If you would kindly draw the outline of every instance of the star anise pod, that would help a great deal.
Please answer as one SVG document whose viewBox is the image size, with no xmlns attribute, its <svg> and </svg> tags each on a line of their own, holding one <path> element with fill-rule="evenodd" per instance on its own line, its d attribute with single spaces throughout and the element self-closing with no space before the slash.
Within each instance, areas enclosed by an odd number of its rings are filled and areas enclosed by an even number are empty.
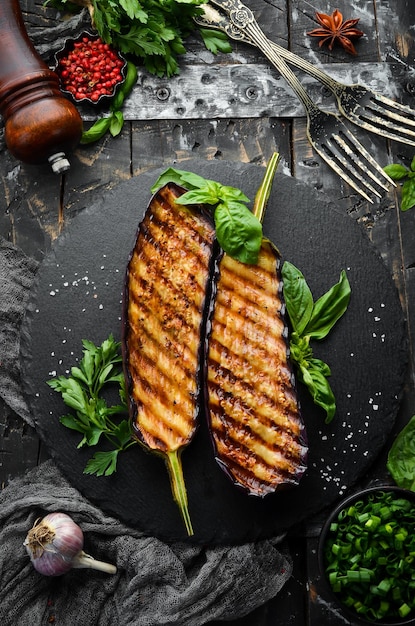
<svg viewBox="0 0 415 626">
<path fill-rule="evenodd" d="M 360 19 L 353 19 L 343 20 L 343 14 L 336 8 L 331 15 L 316 12 L 316 18 L 321 27 L 308 32 L 307 35 L 322 38 L 319 43 L 319 47 L 328 42 L 328 47 L 331 52 L 336 41 L 340 43 L 346 51 L 354 55 L 358 54 L 351 40 L 353 38 L 360 38 L 365 34 L 355 27 Z"/>
</svg>

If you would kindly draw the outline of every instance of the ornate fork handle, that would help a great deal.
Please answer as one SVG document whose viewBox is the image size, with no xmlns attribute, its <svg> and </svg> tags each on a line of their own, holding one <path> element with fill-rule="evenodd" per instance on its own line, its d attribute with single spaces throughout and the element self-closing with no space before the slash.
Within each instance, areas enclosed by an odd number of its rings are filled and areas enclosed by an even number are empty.
<svg viewBox="0 0 415 626">
<path fill-rule="evenodd" d="M 212 4 L 221 8 L 227 14 L 224 16 L 208 4 L 201 7 L 205 10 L 204 16 L 195 20 L 200 24 L 211 27 L 219 28 L 228 34 L 233 39 L 253 44 L 267 57 L 289 84 L 301 101 L 309 116 L 313 118 L 319 114 L 320 110 L 311 99 L 294 73 L 275 49 L 276 44 L 267 38 L 258 24 L 251 10 L 237 0 L 211 0 Z"/>
<path fill-rule="evenodd" d="M 267 57 L 274 63 L 275 55 L 276 54 L 316 79 L 326 87 L 337 97 L 343 92 L 344 85 L 308 61 L 267 38 L 259 27 L 251 10 L 237 0 L 210 0 L 209 4 L 201 5 L 205 12 L 203 16 L 196 17 L 195 21 L 203 26 L 218 28 L 223 31 L 232 39 L 250 44 L 254 43 L 259 47 L 259 43 L 253 41 L 251 27 L 255 25 L 261 34 L 262 44 L 266 41 L 268 50 Z M 212 6 L 214 5 L 221 8 L 226 13 L 225 17 Z M 268 55 L 268 53 L 273 54 L 273 60 Z"/>
<path fill-rule="evenodd" d="M 212 0 L 202 6 L 205 15 L 195 19 L 201 26 L 219 28 L 225 31 L 231 38 L 254 45 L 267 57 L 289 84 L 304 106 L 307 118 L 307 135 L 311 145 L 337 174 L 338 174 L 369 202 L 373 201 L 368 193 L 380 197 L 379 191 L 372 185 L 371 180 L 383 190 L 388 190 L 388 185 L 393 183 L 372 156 L 347 128 L 338 115 L 323 111 L 313 102 L 297 77 L 281 56 L 272 41 L 267 38 L 256 21 L 251 10 L 237 0 Z"/>
</svg>

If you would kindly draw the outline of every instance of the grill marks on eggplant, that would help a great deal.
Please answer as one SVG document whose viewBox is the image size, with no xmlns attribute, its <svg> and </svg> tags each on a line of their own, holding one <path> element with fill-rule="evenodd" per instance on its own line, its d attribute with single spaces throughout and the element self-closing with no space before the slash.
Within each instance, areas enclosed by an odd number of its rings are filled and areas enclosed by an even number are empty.
<svg viewBox="0 0 415 626">
<path fill-rule="evenodd" d="M 141 223 L 127 269 L 124 298 L 123 357 L 134 433 L 138 440 L 165 458 L 171 479 L 173 495 L 180 509 L 189 535 L 193 534 L 180 458 L 181 450 L 189 444 L 196 430 L 201 406 L 205 406 L 218 462 L 236 483 L 254 495 L 263 496 L 274 491 L 281 485 L 297 484 L 304 470 L 307 449 L 291 365 L 288 356 L 288 332 L 282 295 L 279 253 L 269 241 L 263 240 L 257 266 L 243 264 L 224 254 L 217 257 L 212 215 L 202 207 L 177 205 L 175 201 L 185 190 L 171 183 L 160 189 L 152 199 Z M 207 392 L 203 403 L 202 391 Z"/>
<path fill-rule="evenodd" d="M 271 243 L 264 239 L 257 265 L 244 265 L 225 254 L 219 259 L 216 287 L 212 296 L 211 328 L 208 343 L 207 367 L 208 418 L 218 462 L 234 481 L 252 494 L 262 496 L 274 491 L 281 485 L 297 484 L 303 472 L 307 450 L 304 426 L 300 415 L 292 368 L 288 356 L 288 330 L 285 319 L 285 308 L 283 303 L 279 253 Z"/>
<path fill-rule="evenodd" d="M 196 419 L 199 409 L 199 378 L 201 337 L 214 236 L 214 229 L 211 221 L 201 208 L 177 206 L 174 201 L 184 191 L 173 185 L 164 187 L 153 197 L 139 230 L 137 241 L 128 266 L 128 295 L 126 345 L 129 391 L 133 407 L 133 422 L 138 438 L 152 449 L 167 452 L 179 449 L 188 444 L 196 430 Z"/>
</svg>

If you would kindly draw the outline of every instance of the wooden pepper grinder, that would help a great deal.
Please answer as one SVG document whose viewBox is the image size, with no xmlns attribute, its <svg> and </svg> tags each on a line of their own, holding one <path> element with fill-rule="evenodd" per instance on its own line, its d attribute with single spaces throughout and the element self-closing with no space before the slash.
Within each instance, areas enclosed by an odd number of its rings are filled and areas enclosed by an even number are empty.
<svg viewBox="0 0 415 626">
<path fill-rule="evenodd" d="M 49 68 L 36 51 L 28 36 L 24 23 L 19 0 L 0 0 L 0 111 L 5 123 L 5 140 L 10 153 L 23 162 L 34 164 L 49 161 L 54 172 L 60 173 L 70 168 L 66 154 L 74 149 L 79 142 L 82 132 L 82 120 L 76 108 L 60 91 L 58 75 Z"/>
</svg>

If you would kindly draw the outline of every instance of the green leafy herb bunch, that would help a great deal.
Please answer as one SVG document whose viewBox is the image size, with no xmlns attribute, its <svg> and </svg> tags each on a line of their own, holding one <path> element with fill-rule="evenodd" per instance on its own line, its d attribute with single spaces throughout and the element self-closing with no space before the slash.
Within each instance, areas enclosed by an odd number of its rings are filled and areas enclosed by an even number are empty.
<svg viewBox="0 0 415 626">
<path fill-rule="evenodd" d="M 200 29 L 192 19 L 201 12 L 200 6 L 206 0 L 46 0 L 46 4 L 61 10 L 74 11 L 87 7 L 91 16 L 92 23 L 102 40 L 127 55 L 131 55 L 152 74 L 169 77 L 179 73 L 178 56 L 186 52 L 185 39 L 194 31 L 199 30 L 205 46 L 212 52 L 229 52 L 231 47 L 225 34 L 215 30 Z"/>
<path fill-rule="evenodd" d="M 401 203 L 400 207 L 403 212 L 415 206 L 415 155 L 412 160 L 409 168 L 408 168 L 401 164 L 391 164 L 384 167 L 384 171 L 389 175 L 391 179 L 397 182 L 402 182 L 401 195 Z"/>
<path fill-rule="evenodd" d="M 82 438 L 77 447 L 94 447 L 104 438 L 109 442 L 111 450 L 96 452 L 87 464 L 84 473 L 109 476 L 115 472 L 119 453 L 138 443 L 132 437 L 132 428 L 128 417 L 123 417 L 128 413 L 124 378 L 121 365 L 122 361 L 120 345 L 111 335 L 98 347 L 91 341 L 83 340 L 83 356 L 78 365 L 71 368 L 69 376 L 60 376 L 48 381 L 49 386 L 61 395 L 64 402 L 74 412 L 61 416 L 60 422 L 68 428 L 81 433 Z M 120 403 L 115 405 L 109 405 L 105 398 L 105 391 L 113 385 L 118 389 Z"/>
</svg>

